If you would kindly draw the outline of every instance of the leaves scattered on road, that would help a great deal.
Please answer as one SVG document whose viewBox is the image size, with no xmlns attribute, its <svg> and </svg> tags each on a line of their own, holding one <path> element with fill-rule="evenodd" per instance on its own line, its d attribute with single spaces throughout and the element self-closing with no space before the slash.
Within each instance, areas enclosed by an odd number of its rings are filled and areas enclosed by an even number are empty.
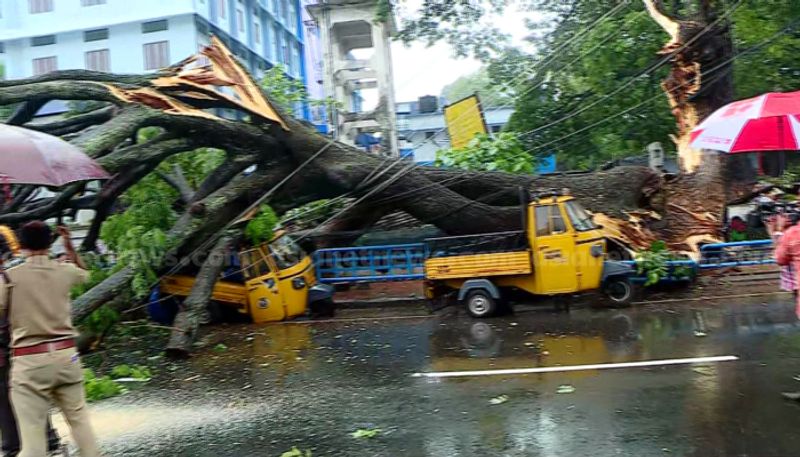
<svg viewBox="0 0 800 457">
<path fill-rule="evenodd" d="M 361 439 L 365 438 L 368 439 L 373 438 L 377 436 L 381 433 L 381 429 L 375 428 L 371 429 L 358 429 L 350 434 L 354 438 Z"/>
<path fill-rule="evenodd" d="M 281 454 L 281 457 L 312 457 L 312 454 L 310 450 L 301 451 L 301 450 L 296 447 L 293 447 L 292 449 Z"/>
<path fill-rule="evenodd" d="M 556 393 L 561 394 L 569 394 L 574 393 L 576 389 L 571 385 L 560 385 L 558 388 Z"/>
<path fill-rule="evenodd" d="M 506 395 L 500 395 L 489 400 L 490 405 L 497 405 L 502 404 L 508 401 L 509 397 Z"/>
</svg>

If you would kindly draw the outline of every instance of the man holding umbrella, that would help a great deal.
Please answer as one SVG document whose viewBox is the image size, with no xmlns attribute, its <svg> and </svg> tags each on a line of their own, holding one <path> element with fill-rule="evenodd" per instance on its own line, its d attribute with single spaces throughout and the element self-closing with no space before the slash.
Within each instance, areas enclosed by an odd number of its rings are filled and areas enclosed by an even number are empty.
<svg viewBox="0 0 800 457">
<path fill-rule="evenodd" d="M 57 436 L 50 434 L 49 413 L 51 401 L 61 408 L 83 457 L 100 456 L 90 423 L 84 395 L 83 372 L 75 347 L 76 332 L 71 321 L 70 289 L 74 285 L 85 280 L 88 274 L 73 247 L 67 229 L 59 228 L 69 262 L 58 262 L 49 258 L 49 248 L 54 238 L 50 229 L 44 222 L 34 221 L 22 226 L 20 244 L 27 257 L 26 262 L 2 272 L 0 276 L 0 315 L 7 317 L 10 326 L 11 370 L 11 401 L 18 423 L 2 407 L 8 407 L 7 398 L 0 398 L 0 426 L 5 456 L 15 456 L 19 440 L 15 440 L 17 425 L 22 443 L 20 457 L 43 457 L 48 451 L 47 436 L 57 446 Z M 75 182 L 110 178 L 106 171 L 74 146 L 56 137 L 18 127 L 0 124 L 0 180 L 7 192 L 11 184 L 23 184 L 59 187 Z M 7 375 L 8 363 L 0 369 Z M 7 388 L 7 376 L 5 386 L 0 381 L 0 389 Z"/>
</svg>

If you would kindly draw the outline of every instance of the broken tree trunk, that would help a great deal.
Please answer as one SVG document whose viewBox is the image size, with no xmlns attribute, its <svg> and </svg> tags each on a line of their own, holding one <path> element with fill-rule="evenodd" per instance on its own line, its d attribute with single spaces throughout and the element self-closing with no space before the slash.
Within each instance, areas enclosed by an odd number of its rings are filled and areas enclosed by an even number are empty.
<svg viewBox="0 0 800 457">
<path fill-rule="evenodd" d="M 733 47 L 729 16 L 732 11 L 722 11 L 722 3 L 714 0 L 698 0 L 697 14 L 693 17 L 681 18 L 667 13 L 661 0 L 643 0 L 650 15 L 668 34 L 670 39 L 660 53 L 669 57 L 671 72 L 661 84 L 677 122 L 677 134 L 672 136 L 677 148 L 682 174 L 664 186 L 661 213 L 657 221 L 649 218 L 645 221 L 659 236 L 686 251 L 696 251 L 699 243 L 720 237 L 721 223 L 726 203 L 750 192 L 755 181 L 755 172 L 746 156 L 729 156 L 712 151 L 694 149 L 690 146 L 691 132 L 706 117 L 733 100 Z M 684 239 L 683 243 L 675 243 L 680 238 Z"/>
<path fill-rule="evenodd" d="M 198 329 L 204 317 L 207 313 L 207 307 L 212 295 L 214 287 L 224 266 L 227 252 L 231 249 L 237 236 L 232 234 L 226 234 L 221 236 L 209 253 L 198 273 L 194 284 L 189 295 L 181 304 L 173 325 L 173 329 L 166 350 L 170 356 L 178 358 L 188 357 L 197 334 Z"/>
</svg>

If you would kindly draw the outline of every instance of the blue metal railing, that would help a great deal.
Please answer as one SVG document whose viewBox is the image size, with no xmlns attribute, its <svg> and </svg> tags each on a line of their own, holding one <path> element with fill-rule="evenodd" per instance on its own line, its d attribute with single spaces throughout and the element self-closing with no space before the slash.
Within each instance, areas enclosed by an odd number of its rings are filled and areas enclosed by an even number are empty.
<svg viewBox="0 0 800 457">
<path fill-rule="evenodd" d="M 748 241 L 709 244 L 701 247 L 701 258 L 699 262 L 699 268 L 703 269 L 724 268 L 728 267 L 762 265 L 776 263 L 773 254 L 773 244 L 771 240 L 754 240 Z"/>
<path fill-rule="evenodd" d="M 381 282 L 424 279 L 424 261 L 430 254 L 427 245 L 423 243 L 407 244 L 385 245 L 320 249 L 313 254 L 318 280 L 323 283 L 335 284 L 340 283 Z M 772 253 L 772 240 L 756 240 L 738 242 L 709 244 L 701 247 L 701 257 L 699 261 L 689 260 L 677 260 L 667 262 L 668 276 L 662 279 L 663 282 L 676 282 L 685 281 L 696 275 L 699 270 L 744 266 L 762 265 L 775 263 Z M 690 268 L 691 272 L 689 278 L 683 274 L 675 274 L 678 267 Z M 633 282 L 645 282 L 646 278 L 635 273 Z M 636 268 L 634 260 L 624 262 Z"/>
<path fill-rule="evenodd" d="M 427 256 L 425 244 L 421 243 L 414 244 L 388 245 L 319 249 L 313 255 L 318 281 L 331 284 L 342 283 L 395 281 L 424 279 L 424 261 Z"/>
</svg>

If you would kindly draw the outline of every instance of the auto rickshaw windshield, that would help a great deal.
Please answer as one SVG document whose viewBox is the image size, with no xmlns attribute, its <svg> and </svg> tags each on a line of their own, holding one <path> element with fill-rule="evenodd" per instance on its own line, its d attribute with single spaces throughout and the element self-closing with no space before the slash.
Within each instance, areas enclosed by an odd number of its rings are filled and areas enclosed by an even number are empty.
<svg viewBox="0 0 800 457">
<path fill-rule="evenodd" d="M 565 207 L 568 215 L 573 226 L 576 231 L 585 231 L 597 229 L 597 225 L 593 222 L 593 218 L 582 206 L 582 205 L 575 200 L 570 200 L 565 203 Z"/>
<path fill-rule="evenodd" d="M 282 270 L 293 266 L 299 263 L 302 259 L 306 257 L 306 254 L 303 250 L 291 237 L 285 235 L 280 237 L 269 245 L 270 254 L 271 254 L 278 268 Z"/>
</svg>

